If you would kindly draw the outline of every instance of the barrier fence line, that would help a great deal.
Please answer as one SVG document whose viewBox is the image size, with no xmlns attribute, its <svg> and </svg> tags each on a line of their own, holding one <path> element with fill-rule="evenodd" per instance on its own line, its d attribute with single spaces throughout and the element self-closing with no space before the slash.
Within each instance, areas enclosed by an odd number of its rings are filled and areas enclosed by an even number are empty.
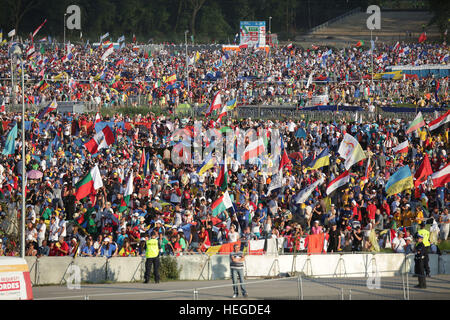
<svg viewBox="0 0 450 320">
<path fill-rule="evenodd" d="M 142 291 L 120 292 L 104 293 L 90 294 L 84 293 L 79 295 L 44 298 L 38 298 L 34 300 L 52 300 L 69 299 L 84 298 L 84 300 L 88 300 L 92 297 L 99 297 L 142 294 L 161 294 L 181 292 L 193 292 L 193 300 L 199 300 L 198 295 L 201 290 L 207 290 L 231 287 L 236 286 L 233 284 L 220 285 L 203 287 L 199 287 L 183 289 L 178 289 L 158 291 Z M 273 279 L 260 280 L 248 282 L 248 281 L 243 282 L 243 285 L 248 286 L 271 282 L 282 281 L 288 280 L 289 281 L 296 281 L 298 290 L 298 300 L 304 300 L 303 278 L 301 274 L 296 277 L 288 277 Z M 344 288 L 340 287 L 340 296 L 341 300 L 345 300 L 344 292 Z M 403 293 L 406 289 L 409 293 L 408 281 L 406 285 L 402 285 Z M 364 276 L 362 272 L 352 273 L 355 274 L 362 274 L 361 278 L 366 279 L 371 277 Z M 332 279 L 334 275 L 328 274 L 326 278 Z M 349 288 L 349 299 L 351 300 L 352 291 Z M 402 297 L 406 300 L 409 300 L 409 295 Z M 394 271 L 385 271 L 389 273 Z M 352 281 L 346 278 L 351 283 Z"/>
</svg>

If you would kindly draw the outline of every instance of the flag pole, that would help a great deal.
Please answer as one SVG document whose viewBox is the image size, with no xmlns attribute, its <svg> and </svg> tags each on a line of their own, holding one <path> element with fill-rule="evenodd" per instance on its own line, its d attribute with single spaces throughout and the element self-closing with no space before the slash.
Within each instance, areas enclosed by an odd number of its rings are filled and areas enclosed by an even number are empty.
<svg viewBox="0 0 450 320">
<path fill-rule="evenodd" d="M 63 39 L 64 45 L 63 43 L 64 49 L 64 55 L 66 54 L 65 41 L 65 27 L 66 29 L 65 25 L 66 21 L 66 15 L 68 14 L 64 13 L 64 19 L 63 24 L 64 22 L 63 26 L 64 25 L 63 31 L 64 29 L 63 35 L 64 33 L 64 41 Z"/>
<path fill-rule="evenodd" d="M 24 89 L 25 91 L 24 84 L 24 65 L 23 60 L 21 56 L 19 56 L 21 62 L 22 92 L 22 151 L 22 201 L 21 224 L 22 229 L 21 236 L 21 257 L 24 258 L 25 256 L 25 217 L 26 195 L 26 189 L 25 156 L 26 151 L 25 138 L 25 110 Z"/>
<path fill-rule="evenodd" d="M 186 30 L 185 33 L 185 52 L 186 68 L 186 72 L 187 90 L 187 99 L 189 103 L 189 75 L 188 68 L 189 70 L 188 60 L 187 43 L 187 33 L 190 31 Z"/>
</svg>

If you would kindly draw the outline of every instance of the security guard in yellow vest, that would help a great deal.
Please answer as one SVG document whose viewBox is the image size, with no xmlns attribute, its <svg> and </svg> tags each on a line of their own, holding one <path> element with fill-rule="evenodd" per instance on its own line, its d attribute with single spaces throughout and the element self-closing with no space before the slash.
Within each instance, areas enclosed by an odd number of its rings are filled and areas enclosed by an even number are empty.
<svg viewBox="0 0 450 320">
<path fill-rule="evenodd" d="M 425 272 L 427 277 L 430 277 L 430 273 L 429 260 L 428 252 L 430 251 L 430 245 L 431 245 L 429 241 L 430 235 L 429 231 L 425 229 L 425 222 L 420 223 L 420 229 L 417 233 L 422 236 L 423 240 L 424 250 L 423 255 L 424 253 L 424 266 Z"/>
<path fill-rule="evenodd" d="M 157 239 L 157 235 L 156 232 L 152 232 L 151 239 L 146 241 L 146 261 L 145 266 L 144 283 L 148 283 L 150 279 L 151 268 L 153 264 L 153 268 L 155 283 L 159 283 L 160 279 L 159 270 L 160 265 L 159 254 L 160 250 L 159 243 Z"/>
</svg>

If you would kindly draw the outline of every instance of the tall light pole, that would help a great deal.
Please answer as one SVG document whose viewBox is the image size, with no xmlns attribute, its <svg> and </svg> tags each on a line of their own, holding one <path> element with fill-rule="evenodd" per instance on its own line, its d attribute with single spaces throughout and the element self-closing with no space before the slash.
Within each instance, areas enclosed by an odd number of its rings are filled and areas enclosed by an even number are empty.
<svg viewBox="0 0 450 320">
<path fill-rule="evenodd" d="M 272 43 L 271 30 L 271 21 L 272 17 L 270 15 L 269 20 L 269 56 L 268 54 L 269 58 L 269 68 L 271 68 L 271 46 L 270 44 Z M 269 71 L 270 73 L 270 70 Z"/>
<path fill-rule="evenodd" d="M 64 55 L 66 54 L 66 50 L 65 43 L 66 42 L 65 39 L 65 35 L 66 21 L 66 17 L 67 13 L 64 13 L 64 22 L 63 20 L 64 24 L 64 33 L 63 31 L 64 35 L 64 41 L 63 39 L 64 43 Z"/>
<path fill-rule="evenodd" d="M 22 95 L 22 130 L 21 128 L 22 134 L 22 193 L 22 199 L 21 222 L 21 257 L 24 258 L 25 256 L 25 224 L 26 190 L 26 186 L 25 157 L 26 153 L 25 136 L 25 122 L 24 118 L 25 116 L 25 112 L 24 89 L 25 91 L 24 82 L 24 65 L 22 57 L 22 44 L 16 44 L 11 51 L 11 60 L 15 57 L 20 60 L 21 68 Z"/>
<path fill-rule="evenodd" d="M 185 33 L 185 54 L 186 66 L 186 70 L 187 88 L 187 99 L 189 103 L 189 90 L 190 92 L 189 83 L 189 71 L 188 73 L 189 65 L 188 57 L 187 44 L 187 35 L 189 32 L 189 30 L 186 30 Z"/>
</svg>

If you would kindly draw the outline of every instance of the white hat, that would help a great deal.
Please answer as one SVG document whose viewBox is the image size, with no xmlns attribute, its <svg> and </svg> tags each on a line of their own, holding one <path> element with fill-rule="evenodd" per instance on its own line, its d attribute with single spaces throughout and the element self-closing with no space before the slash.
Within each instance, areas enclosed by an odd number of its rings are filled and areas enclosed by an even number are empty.
<svg viewBox="0 0 450 320">
<path fill-rule="evenodd" d="M 105 237 L 104 242 L 110 242 L 110 238 L 109 237 Z"/>
</svg>

